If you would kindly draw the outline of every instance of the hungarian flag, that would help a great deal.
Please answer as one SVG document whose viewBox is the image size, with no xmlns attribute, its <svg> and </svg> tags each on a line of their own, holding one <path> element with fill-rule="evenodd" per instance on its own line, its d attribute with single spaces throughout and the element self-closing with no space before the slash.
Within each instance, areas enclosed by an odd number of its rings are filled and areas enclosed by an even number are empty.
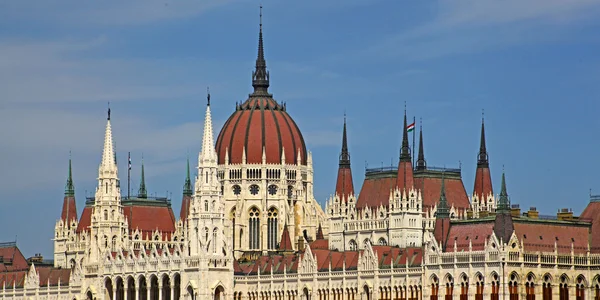
<svg viewBox="0 0 600 300">
<path fill-rule="evenodd" d="M 407 132 L 412 132 L 415 128 L 415 122 L 414 122 L 411 124 L 407 125 L 407 129 L 406 127 Z"/>
</svg>

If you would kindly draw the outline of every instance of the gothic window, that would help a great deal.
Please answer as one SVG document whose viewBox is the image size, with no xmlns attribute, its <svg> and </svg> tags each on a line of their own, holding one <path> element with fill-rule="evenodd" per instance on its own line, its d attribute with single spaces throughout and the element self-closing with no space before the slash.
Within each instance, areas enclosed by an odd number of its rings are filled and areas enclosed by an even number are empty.
<svg viewBox="0 0 600 300">
<path fill-rule="evenodd" d="M 476 279 L 477 280 L 476 285 L 476 289 L 475 300 L 483 300 L 484 279 L 481 274 L 477 274 Z"/>
<path fill-rule="evenodd" d="M 529 274 L 527 277 L 527 282 L 525 283 L 526 295 L 526 300 L 535 300 L 535 289 L 534 278 L 532 274 Z"/>
<path fill-rule="evenodd" d="M 213 232 L 212 241 L 213 249 L 213 253 L 217 253 L 217 236 L 218 232 L 217 228 L 214 228 Z"/>
<path fill-rule="evenodd" d="M 431 290 L 430 300 L 436 300 L 438 299 L 439 287 L 439 281 L 437 277 L 435 275 L 432 279 L 432 283 Z"/>
<path fill-rule="evenodd" d="M 387 245 L 387 240 L 386 242 L 385 237 L 384 239 L 383 237 L 379 239 L 378 242 L 379 245 L 383 245 L 383 246 Z"/>
<path fill-rule="evenodd" d="M 274 195 L 277 193 L 277 186 L 275 185 L 270 185 L 268 188 L 269 195 L 273 196 Z"/>
<path fill-rule="evenodd" d="M 355 240 L 350 240 L 349 245 L 349 249 L 350 251 L 354 251 L 358 250 L 357 244 Z"/>
<path fill-rule="evenodd" d="M 366 247 L 368 246 L 366 245 L 370 243 L 370 242 L 369 238 L 365 239 L 363 242 L 363 246 Z"/>
<path fill-rule="evenodd" d="M 257 208 L 254 207 L 250 209 L 249 216 L 249 249 L 259 249 L 260 227 L 260 213 Z"/>
<path fill-rule="evenodd" d="M 514 273 L 510 275 L 509 288 L 509 300 L 518 300 L 519 298 L 518 285 L 517 278 L 517 277 Z"/>
<path fill-rule="evenodd" d="M 268 249 L 276 249 L 277 247 L 278 223 L 277 219 L 278 214 L 276 209 L 272 207 L 272 208 L 269 209 L 268 214 L 268 224 L 267 228 L 268 232 L 268 242 L 267 240 Z"/>
<path fill-rule="evenodd" d="M 594 300 L 600 300 L 600 277 L 596 279 L 594 291 Z"/>
<path fill-rule="evenodd" d="M 112 241 L 112 250 L 115 251 L 116 251 L 116 247 L 117 237 L 115 236 L 113 236 Z"/>
<path fill-rule="evenodd" d="M 240 195 L 241 193 L 241 187 L 238 185 L 234 185 L 233 187 L 233 191 L 234 195 Z"/>
<path fill-rule="evenodd" d="M 253 195 L 257 195 L 259 192 L 259 186 L 255 184 L 254 184 L 250 186 L 250 193 Z"/>
<path fill-rule="evenodd" d="M 562 300 L 568 300 L 569 298 L 568 278 L 564 275 L 560 278 L 559 291 L 559 299 Z"/>
<path fill-rule="evenodd" d="M 552 293 L 551 278 L 547 273 L 544 277 L 544 281 L 542 286 L 543 290 L 542 296 L 543 298 L 543 300 L 552 300 Z"/>
<path fill-rule="evenodd" d="M 453 285 L 454 283 L 453 278 L 451 275 L 448 275 L 447 279 L 446 277 L 446 287 L 445 300 L 452 300 L 453 298 Z"/>
<path fill-rule="evenodd" d="M 495 273 L 492 277 L 491 288 L 491 300 L 499 300 L 499 289 L 500 285 L 499 284 L 499 276 L 496 274 Z"/>
<path fill-rule="evenodd" d="M 468 294 L 469 282 L 468 278 L 464 273 L 461 279 L 461 289 L 460 300 L 468 300 Z"/>
<path fill-rule="evenodd" d="M 585 289 L 586 291 L 584 277 L 580 276 L 577 278 L 576 289 L 576 300 L 585 300 Z"/>
<path fill-rule="evenodd" d="M 233 241 L 232 239 L 233 246 L 232 244 L 233 249 L 235 249 L 236 233 L 235 235 L 236 228 L 235 230 L 236 220 L 235 216 L 236 208 L 234 205 L 230 213 L 230 218 L 232 221 L 232 233 Z"/>
<path fill-rule="evenodd" d="M 288 193 L 287 191 L 288 197 L 289 199 L 293 198 L 293 186 L 289 185 L 288 188 Z"/>
<path fill-rule="evenodd" d="M 208 241 L 209 235 L 209 230 L 206 226 L 204 229 L 205 241 Z"/>
<path fill-rule="evenodd" d="M 209 210 L 209 204 L 208 200 L 205 200 L 205 204 L 204 202 L 205 206 L 205 211 L 208 212 Z"/>
<path fill-rule="evenodd" d="M 108 211 L 106 210 L 104 210 L 104 220 L 107 221 L 108 219 Z"/>
</svg>

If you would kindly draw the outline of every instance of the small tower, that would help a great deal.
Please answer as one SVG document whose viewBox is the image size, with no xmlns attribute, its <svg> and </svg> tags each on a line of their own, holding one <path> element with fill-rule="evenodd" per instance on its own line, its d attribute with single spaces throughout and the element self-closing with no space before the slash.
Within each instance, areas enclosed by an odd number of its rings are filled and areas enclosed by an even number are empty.
<svg viewBox="0 0 600 300">
<path fill-rule="evenodd" d="M 482 118 L 481 129 L 480 146 L 477 163 L 473 193 L 471 197 L 471 208 L 473 211 L 473 216 L 478 217 L 481 211 L 493 211 L 496 206 L 496 200 L 493 194 L 492 181 L 490 172 L 488 155 L 486 147 L 485 132 L 485 126 L 483 116 Z"/>
<path fill-rule="evenodd" d="M 344 116 L 343 132 L 342 143 L 342 147 L 339 159 L 339 164 L 337 180 L 336 185 L 336 196 L 343 200 L 343 202 L 348 202 L 348 198 L 351 196 L 354 196 L 354 191 L 352 174 L 351 170 L 350 155 L 348 150 L 347 137 L 346 121 L 346 117 Z"/>
<path fill-rule="evenodd" d="M 411 158 L 411 151 L 409 146 L 407 126 L 407 121 L 406 110 L 405 108 L 404 114 L 403 131 L 402 144 L 400 154 L 400 158 L 398 168 L 398 172 L 397 181 L 396 185 L 401 192 L 405 191 L 407 192 L 414 188 L 414 184 L 413 169 Z"/>
<path fill-rule="evenodd" d="M 190 175 L 190 171 L 189 158 L 187 160 L 187 164 L 186 177 L 184 182 L 182 204 L 180 212 L 180 220 L 181 220 L 185 221 L 187 218 L 189 213 L 189 209 L 193 192 Z"/>
<path fill-rule="evenodd" d="M 127 232 L 127 225 L 123 213 L 123 208 L 121 202 L 120 182 L 118 176 L 118 170 L 115 159 L 110 114 L 109 108 L 105 133 L 103 154 L 99 168 L 98 183 L 95 194 L 91 225 L 91 236 L 97 236 L 97 242 L 92 242 L 90 261 L 96 261 L 107 251 L 115 251 L 123 246 L 128 237 Z"/>
<path fill-rule="evenodd" d="M 436 239 L 436 242 L 440 242 L 442 246 L 442 249 L 445 249 L 448 237 L 450 226 L 450 209 L 447 200 L 445 190 L 445 181 L 444 174 L 442 174 L 442 180 L 441 187 L 440 196 L 436 212 L 435 224 L 434 229 L 434 235 Z"/>
<path fill-rule="evenodd" d="M 507 244 L 514 230 L 510 206 L 510 201 L 507 193 L 505 177 L 504 171 L 502 175 L 501 187 L 501 191 L 499 196 L 498 205 L 496 209 L 496 214 L 495 218 L 494 231 L 497 238 L 502 240 Z"/>
<path fill-rule="evenodd" d="M 144 199 L 147 198 L 147 191 L 145 181 L 145 179 L 144 162 L 142 158 L 141 171 L 141 176 L 140 185 L 138 191 L 138 198 Z"/>
<path fill-rule="evenodd" d="M 67 250 L 70 242 L 69 237 L 75 236 L 78 223 L 74 188 L 72 174 L 71 158 L 69 158 L 68 175 L 66 183 L 62 208 L 61 217 L 57 222 L 55 226 L 54 253 L 54 263 L 55 267 L 68 267 L 69 254 Z"/>
<path fill-rule="evenodd" d="M 424 154 L 423 138 L 423 134 L 422 125 L 420 126 L 419 139 L 419 147 L 418 158 L 416 164 L 416 170 L 418 171 L 422 171 L 426 170 L 427 166 Z"/>
<path fill-rule="evenodd" d="M 72 165 L 71 158 L 69 158 L 68 172 L 68 176 L 65 188 L 65 190 L 62 210 L 61 219 L 67 228 L 71 228 L 72 222 L 77 222 L 77 211 L 76 207 L 74 186 L 73 182 L 72 173 Z"/>
</svg>

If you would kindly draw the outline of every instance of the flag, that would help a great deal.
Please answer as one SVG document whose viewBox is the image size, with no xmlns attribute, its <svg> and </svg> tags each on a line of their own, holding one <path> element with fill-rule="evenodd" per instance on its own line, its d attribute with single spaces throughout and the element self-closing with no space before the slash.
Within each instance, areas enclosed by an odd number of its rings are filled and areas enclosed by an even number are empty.
<svg viewBox="0 0 600 300">
<path fill-rule="evenodd" d="M 414 122 L 411 124 L 407 125 L 407 129 L 406 127 L 407 132 L 412 132 L 415 128 L 415 122 Z"/>
</svg>

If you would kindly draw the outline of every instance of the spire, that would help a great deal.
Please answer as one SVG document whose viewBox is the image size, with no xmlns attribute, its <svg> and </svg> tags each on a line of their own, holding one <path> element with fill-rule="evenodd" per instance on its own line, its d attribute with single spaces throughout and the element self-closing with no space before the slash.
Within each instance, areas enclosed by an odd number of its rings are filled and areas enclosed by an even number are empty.
<svg viewBox="0 0 600 300">
<path fill-rule="evenodd" d="M 68 174 L 68 176 L 65 188 L 65 197 L 70 197 L 74 196 L 74 188 L 72 176 L 72 170 L 71 157 L 69 157 Z"/>
<path fill-rule="evenodd" d="M 190 175 L 190 171 L 189 156 L 187 159 L 187 170 L 186 177 L 183 190 L 183 195 L 186 196 L 191 196 L 192 194 L 192 188 Z"/>
<path fill-rule="evenodd" d="M 318 228 L 316 235 L 316 240 L 323 240 L 324 238 L 324 236 L 321 224 L 320 222 Z"/>
<path fill-rule="evenodd" d="M 216 154 L 214 146 L 214 140 L 212 122 L 210 106 L 210 92 L 207 95 L 207 102 L 204 125 L 204 130 L 203 135 L 201 155 L 200 160 L 205 161 L 210 161 L 214 160 L 216 163 Z"/>
<path fill-rule="evenodd" d="M 501 188 L 498 203 L 496 211 L 499 212 L 509 212 L 510 210 L 510 203 L 507 192 L 505 179 L 505 175 L 504 171 L 502 175 Z"/>
<path fill-rule="evenodd" d="M 481 135 L 480 142 L 480 150 L 479 150 L 477 166 L 480 167 L 489 167 L 488 154 L 486 149 L 485 132 L 484 123 L 484 119 L 482 115 Z"/>
<path fill-rule="evenodd" d="M 419 149 L 416 169 L 419 170 L 425 170 L 426 168 L 426 163 L 424 155 L 423 137 L 422 126 L 422 121 L 420 126 L 419 141 Z"/>
<path fill-rule="evenodd" d="M 442 173 L 442 179 L 440 197 L 438 206 L 437 211 L 437 218 L 449 218 L 449 211 L 445 190 L 445 182 L 444 173 Z"/>
<path fill-rule="evenodd" d="M 269 96 L 268 92 L 269 82 L 269 73 L 266 68 L 266 63 L 264 55 L 263 37 L 262 28 L 262 6 L 260 6 L 260 19 L 259 32 L 258 53 L 256 61 L 255 70 L 252 74 L 252 84 L 254 88 L 254 93 L 251 95 L 260 96 Z"/>
<path fill-rule="evenodd" d="M 404 113 L 403 134 L 402 144 L 400 156 L 400 161 L 406 161 L 411 162 L 411 157 L 408 138 L 407 124 L 406 107 L 405 108 Z"/>
<path fill-rule="evenodd" d="M 111 124 L 110 117 L 110 107 L 108 110 L 108 115 L 106 127 L 105 131 L 105 135 L 103 153 L 100 169 L 102 171 L 115 171 L 116 176 L 116 165 L 114 148 L 113 144 Z"/>
<path fill-rule="evenodd" d="M 141 177 L 140 186 L 138 192 L 138 198 L 147 198 L 147 192 L 145 182 L 145 180 L 144 163 L 142 158 L 141 171 Z"/>
<path fill-rule="evenodd" d="M 346 119 L 346 115 L 344 114 L 343 134 L 342 147 L 339 163 L 340 168 L 344 167 L 345 168 L 349 168 L 350 166 L 350 157 L 348 149 L 347 140 Z"/>
</svg>

